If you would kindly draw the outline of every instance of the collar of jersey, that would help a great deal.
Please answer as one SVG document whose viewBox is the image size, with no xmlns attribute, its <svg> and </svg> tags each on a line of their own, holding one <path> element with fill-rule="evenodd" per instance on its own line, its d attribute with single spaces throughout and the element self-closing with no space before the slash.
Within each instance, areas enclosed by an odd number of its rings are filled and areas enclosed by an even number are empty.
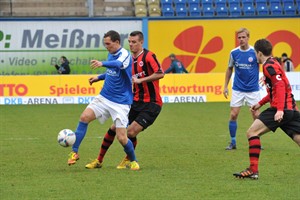
<svg viewBox="0 0 300 200">
<path fill-rule="evenodd" d="M 138 58 L 144 51 L 143 49 L 134 59 Z"/>
</svg>

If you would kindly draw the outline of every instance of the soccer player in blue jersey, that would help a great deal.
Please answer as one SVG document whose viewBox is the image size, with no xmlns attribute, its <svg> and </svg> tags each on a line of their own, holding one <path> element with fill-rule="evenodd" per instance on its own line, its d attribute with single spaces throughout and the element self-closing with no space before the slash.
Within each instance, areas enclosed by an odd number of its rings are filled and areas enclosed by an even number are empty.
<svg viewBox="0 0 300 200">
<path fill-rule="evenodd" d="M 119 33 L 115 31 L 108 31 L 104 36 L 104 44 L 109 53 L 107 61 L 91 60 L 91 66 L 93 70 L 100 67 L 106 67 L 106 73 L 93 77 L 89 79 L 90 84 L 101 80 L 105 80 L 103 87 L 99 95 L 95 97 L 91 103 L 86 108 L 81 115 L 78 126 L 75 132 L 76 136 L 76 141 L 72 148 L 72 152 L 69 154 L 68 165 L 74 165 L 79 158 L 78 149 L 87 131 L 88 124 L 93 120 L 98 119 L 100 123 L 104 123 L 107 119 L 111 117 L 116 128 L 116 132 L 117 138 L 124 149 L 130 160 L 130 169 L 134 170 L 138 170 L 139 166 L 136 160 L 133 143 L 129 140 L 127 136 L 128 115 L 133 100 L 132 87 L 132 58 L 130 52 L 121 47 L 120 41 L 121 42 Z"/>
<path fill-rule="evenodd" d="M 226 150 L 231 150 L 236 149 L 236 142 L 237 120 L 241 107 L 246 103 L 250 107 L 258 103 L 260 99 L 259 90 L 259 65 L 256 57 L 254 48 L 248 44 L 250 33 L 246 28 L 242 28 L 237 31 L 237 37 L 239 44 L 239 46 L 233 49 L 230 54 L 229 62 L 225 77 L 225 81 L 223 95 L 228 99 L 228 85 L 232 75 L 234 68 L 234 76 L 230 106 L 231 107 L 229 125 L 229 129 L 231 141 L 228 147 L 226 147 Z M 257 118 L 259 114 L 258 110 L 251 111 L 253 119 Z"/>
<path fill-rule="evenodd" d="M 161 111 L 163 104 L 160 94 L 159 87 L 159 79 L 164 78 L 164 72 L 154 53 L 144 48 L 143 49 L 144 40 L 144 36 L 142 32 L 138 31 L 134 31 L 130 33 L 128 40 L 129 46 L 132 53 L 133 62 L 132 66 L 133 92 L 134 93 L 133 102 L 129 114 L 129 124 L 127 131 L 128 138 L 133 142 L 134 148 L 137 146 L 137 136 L 143 131 L 151 126 L 157 118 Z M 87 170 L 88 169 L 102 168 L 104 158 L 107 152 L 114 140 L 116 134 L 114 125 L 112 125 L 105 134 L 101 146 L 97 159 L 94 160 L 86 165 Z M 130 168 L 130 161 L 127 155 L 116 168 L 119 169 L 125 169 L 129 166 Z"/>
</svg>

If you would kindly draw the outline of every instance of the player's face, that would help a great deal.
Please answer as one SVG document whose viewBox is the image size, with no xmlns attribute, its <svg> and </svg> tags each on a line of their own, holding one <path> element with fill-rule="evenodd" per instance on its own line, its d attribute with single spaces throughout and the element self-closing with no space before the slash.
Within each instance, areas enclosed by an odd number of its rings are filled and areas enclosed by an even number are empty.
<svg viewBox="0 0 300 200">
<path fill-rule="evenodd" d="M 239 42 L 239 46 L 243 49 L 247 49 L 248 47 L 248 42 L 249 38 L 245 32 L 240 32 L 242 33 L 238 33 L 237 38 Z"/>
<path fill-rule="evenodd" d="M 143 48 L 143 41 L 139 39 L 139 36 L 129 36 L 128 40 L 130 49 L 133 54 L 137 54 L 141 52 Z"/>
<path fill-rule="evenodd" d="M 104 44 L 106 48 L 109 52 L 109 53 L 114 54 L 112 53 L 118 52 L 116 51 L 120 48 L 120 44 L 119 41 L 117 41 L 113 42 L 110 37 L 106 37 L 105 39 L 104 37 Z"/>
</svg>

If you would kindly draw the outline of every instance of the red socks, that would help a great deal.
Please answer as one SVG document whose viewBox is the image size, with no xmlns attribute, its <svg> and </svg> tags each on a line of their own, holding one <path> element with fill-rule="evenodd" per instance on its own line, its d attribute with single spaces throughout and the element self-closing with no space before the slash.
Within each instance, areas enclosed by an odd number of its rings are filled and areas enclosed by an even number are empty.
<svg viewBox="0 0 300 200">
<path fill-rule="evenodd" d="M 109 129 L 105 135 L 103 140 L 102 143 L 98 157 L 98 159 L 100 163 L 103 162 L 104 157 L 111 144 L 113 143 L 116 133 L 110 129 Z"/>
<path fill-rule="evenodd" d="M 250 164 L 250 168 L 254 173 L 258 172 L 258 167 L 259 157 L 261 149 L 261 147 L 260 138 L 257 136 L 255 136 L 248 139 L 249 145 L 249 152 Z"/>
</svg>

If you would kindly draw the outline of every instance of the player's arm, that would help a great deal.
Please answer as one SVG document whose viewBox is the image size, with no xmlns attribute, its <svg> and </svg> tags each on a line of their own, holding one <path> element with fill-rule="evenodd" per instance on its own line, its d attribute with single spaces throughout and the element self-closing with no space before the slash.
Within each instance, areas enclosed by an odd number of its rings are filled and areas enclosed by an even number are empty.
<svg viewBox="0 0 300 200">
<path fill-rule="evenodd" d="M 270 96 L 268 93 L 266 96 L 261 99 L 258 103 L 259 104 L 262 106 L 269 102 L 270 102 Z"/>
<path fill-rule="evenodd" d="M 139 84 L 143 82 L 151 82 L 163 78 L 165 74 L 160 64 L 156 58 L 155 54 L 149 53 L 148 54 L 146 57 L 146 59 L 147 67 L 151 69 L 153 72 L 150 76 L 140 77 L 133 76 L 132 80 L 133 82 L 134 83 Z"/>
<path fill-rule="evenodd" d="M 107 68 L 114 68 L 125 69 L 131 65 L 131 59 L 132 59 L 131 55 L 128 51 L 124 51 L 118 58 L 119 59 L 114 60 L 110 60 L 110 59 L 106 61 L 102 61 L 102 65 Z"/>
<path fill-rule="evenodd" d="M 266 67 L 266 72 L 271 80 L 273 87 L 273 88 L 275 91 L 276 97 L 273 98 L 277 100 L 276 109 L 277 107 L 277 111 L 274 117 L 274 120 L 280 122 L 283 118 L 284 113 L 285 95 L 285 84 L 282 78 L 280 71 L 276 70 L 272 65 Z"/>
<path fill-rule="evenodd" d="M 123 67 L 123 63 L 121 61 L 117 60 L 113 60 L 111 61 L 102 61 L 103 66 L 109 68 L 121 68 Z"/>
<path fill-rule="evenodd" d="M 97 76 L 91 77 L 89 80 L 89 84 L 91 85 L 95 82 L 97 82 L 101 80 L 105 80 L 106 74 L 106 73 L 102 74 L 101 74 Z"/>
<path fill-rule="evenodd" d="M 257 110 L 267 103 L 270 102 L 270 97 L 269 92 L 265 97 L 261 99 L 258 103 L 252 106 L 251 106 L 250 110 L 252 111 L 256 111 Z"/>
<path fill-rule="evenodd" d="M 233 69 L 233 67 L 228 67 L 225 74 L 225 78 L 224 87 L 223 94 L 226 99 L 227 99 L 229 94 L 228 89 L 228 85 L 232 75 Z"/>
<path fill-rule="evenodd" d="M 285 84 L 283 80 L 282 79 L 281 73 L 274 68 L 274 67 L 270 65 L 271 66 L 266 67 L 266 72 L 267 72 L 269 77 L 271 80 L 273 87 L 274 90 L 277 97 L 273 97 L 277 99 L 277 110 L 281 110 L 282 111 L 284 110 L 285 98 L 286 91 L 285 90 Z"/>
<path fill-rule="evenodd" d="M 270 91 L 267 86 L 267 95 L 261 99 L 261 100 L 257 103 L 262 106 L 271 101 Z M 265 84 L 265 80 L 263 79 L 268 78 L 270 78 L 270 76 L 265 69 L 264 67 L 263 70 L 263 75 L 264 75 L 261 79 L 261 80 L 263 83 L 264 84 Z"/>
<path fill-rule="evenodd" d="M 138 77 L 134 76 L 132 78 L 133 83 L 138 84 L 142 83 L 143 82 L 150 82 L 160 79 L 164 77 L 164 73 L 162 72 L 156 72 L 149 76 L 141 78 L 136 78 Z"/>
<path fill-rule="evenodd" d="M 232 53 L 231 51 L 230 55 L 227 69 L 225 75 L 224 89 L 223 92 L 224 97 L 227 99 L 229 94 L 228 87 L 229 82 L 231 78 L 233 71 L 234 63 L 234 59 L 232 55 Z"/>
<path fill-rule="evenodd" d="M 119 60 L 105 61 L 91 60 L 91 65 L 90 65 L 92 69 L 100 68 L 101 67 L 114 68 L 118 67 L 116 68 L 121 68 L 123 65 L 124 64 L 120 61 Z"/>
<path fill-rule="evenodd" d="M 90 63 L 90 67 L 93 69 L 95 69 L 103 66 L 103 63 L 101 61 L 95 60 L 91 60 Z"/>
</svg>

